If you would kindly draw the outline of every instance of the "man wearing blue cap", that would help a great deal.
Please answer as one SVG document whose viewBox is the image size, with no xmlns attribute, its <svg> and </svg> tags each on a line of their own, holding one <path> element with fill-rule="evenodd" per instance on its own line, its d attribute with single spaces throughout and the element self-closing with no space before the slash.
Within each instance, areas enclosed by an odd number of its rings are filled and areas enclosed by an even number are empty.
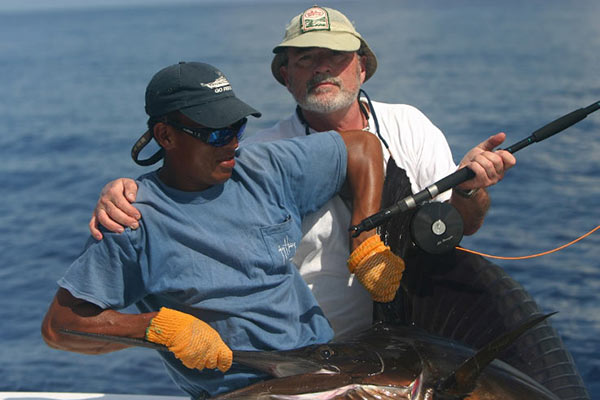
<svg viewBox="0 0 600 400">
<path fill-rule="evenodd" d="M 121 350 L 125 345 L 103 343 L 66 334 L 62 330 L 66 329 L 143 339 L 166 346 L 171 352 L 161 354 L 169 372 L 177 384 L 194 398 L 202 398 L 248 385 L 265 376 L 236 363 L 231 350 L 285 350 L 329 341 L 334 333 L 314 297 L 291 260 L 301 236 L 301 218 L 321 206 L 347 183 L 356 206 L 355 219 L 360 220 L 378 209 L 383 175 L 383 158 L 376 138 L 357 132 L 330 132 L 307 137 L 237 148 L 248 115 L 259 117 L 260 113 L 237 98 L 224 74 L 208 64 L 183 62 L 158 71 L 146 89 L 146 111 L 149 116 L 148 129 L 135 145 L 131 153 L 135 161 L 148 166 L 164 157 L 163 167 L 138 178 L 137 206 L 145 214 L 139 228 L 119 234 L 106 233 L 103 241 L 89 240 L 84 251 L 58 282 L 60 287 L 42 323 L 42 335 L 50 347 L 92 354 Z M 376 294 L 380 288 L 377 276 L 400 281 L 403 262 L 386 248 L 365 262 L 358 260 L 357 266 Z M 139 152 L 154 137 L 161 149 L 149 159 L 138 160 Z M 134 303 L 140 314 L 126 314 L 118 311 Z M 356 246 L 375 233 L 371 232 L 354 242 Z"/>
</svg>

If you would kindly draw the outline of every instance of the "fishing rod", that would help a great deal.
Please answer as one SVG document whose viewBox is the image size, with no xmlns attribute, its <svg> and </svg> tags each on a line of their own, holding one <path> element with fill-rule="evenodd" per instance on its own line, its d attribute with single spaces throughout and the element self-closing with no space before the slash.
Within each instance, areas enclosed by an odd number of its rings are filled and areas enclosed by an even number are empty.
<svg viewBox="0 0 600 400">
<path fill-rule="evenodd" d="M 474 177 L 475 173 L 469 167 L 464 167 L 445 177 L 415 194 L 408 196 L 389 207 L 364 219 L 358 224 L 350 228 L 353 237 L 357 237 L 361 232 L 370 230 L 383 224 L 395 215 L 418 207 L 423 203 L 448 190 Z M 546 139 L 562 131 L 587 117 L 591 113 L 600 109 L 600 100 L 586 107 L 578 109 L 551 122 L 534 132 L 528 137 L 504 149 L 510 153 L 514 153 L 532 144 Z M 439 253 L 454 247 L 453 242 L 458 243 L 462 237 L 462 232 L 458 233 L 456 228 L 449 234 L 446 224 L 438 218 L 431 226 L 431 231 L 439 237 L 434 239 L 430 247 L 433 253 Z M 452 211 L 435 208 L 432 214 L 424 218 L 427 222 L 441 215 L 450 215 L 452 220 L 456 220 L 456 216 L 460 217 L 456 210 Z M 460 220 L 460 230 L 462 230 L 462 220 Z M 435 250 L 440 245 L 440 251 Z M 459 236 L 458 241 L 454 240 Z"/>
</svg>

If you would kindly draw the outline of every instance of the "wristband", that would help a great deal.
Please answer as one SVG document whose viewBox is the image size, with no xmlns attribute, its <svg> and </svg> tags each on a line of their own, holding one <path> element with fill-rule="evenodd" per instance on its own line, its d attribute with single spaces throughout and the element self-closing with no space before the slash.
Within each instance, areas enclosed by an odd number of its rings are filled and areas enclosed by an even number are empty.
<svg viewBox="0 0 600 400">
<path fill-rule="evenodd" d="M 476 188 L 468 190 L 463 190 L 457 187 L 454 187 L 453 190 L 455 193 L 464 198 L 469 199 L 473 197 L 479 190 L 479 188 Z"/>
</svg>

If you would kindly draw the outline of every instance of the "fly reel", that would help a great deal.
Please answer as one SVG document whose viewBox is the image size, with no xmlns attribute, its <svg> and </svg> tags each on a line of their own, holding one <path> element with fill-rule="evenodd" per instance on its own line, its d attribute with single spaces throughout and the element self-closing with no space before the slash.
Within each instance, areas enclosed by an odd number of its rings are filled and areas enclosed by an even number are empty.
<svg viewBox="0 0 600 400">
<path fill-rule="evenodd" d="M 412 218 L 410 225 L 410 230 L 412 239 L 415 245 L 424 251 L 429 254 L 442 254 L 450 251 L 456 247 L 462 239 L 464 226 L 462 218 L 459 212 L 450 203 L 432 202 L 421 205 Z"/>
</svg>

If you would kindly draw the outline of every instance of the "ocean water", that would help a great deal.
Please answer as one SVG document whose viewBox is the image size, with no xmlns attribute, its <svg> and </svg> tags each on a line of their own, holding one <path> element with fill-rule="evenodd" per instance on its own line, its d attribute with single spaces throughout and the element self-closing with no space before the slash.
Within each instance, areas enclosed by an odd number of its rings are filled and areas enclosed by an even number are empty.
<svg viewBox="0 0 600 400">
<path fill-rule="evenodd" d="M 147 170 L 131 162 L 129 148 L 144 130 L 143 92 L 148 81 L 158 69 L 182 60 L 206 61 L 223 69 L 238 95 L 263 112 L 263 118 L 250 121 L 249 134 L 292 112 L 294 104 L 289 93 L 270 76 L 271 49 L 280 42 L 286 21 L 314 2 L 257 2 L 195 2 L 191 4 L 68 9 L 47 11 L 0 12 L 0 122 L 4 128 L 0 140 L 0 379 L 0 391 L 63 391 L 153 394 L 181 394 L 167 376 L 156 354 L 146 349 L 130 349 L 98 357 L 51 350 L 44 344 L 39 332 L 40 323 L 55 292 L 57 279 L 81 250 L 88 234 L 87 223 L 102 185 L 118 176 L 137 176 Z M 446 133 L 457 162 L 467 150 L 499 130 L 506 132 L 511 145 L 557 117 L 600 100 L 600 3 L 590 0 L 567 0 L 415 2 L 393 0 L 369 2 L 331 1 L 326 4 L 346 12 L 378 56 L 379 67 L 373 78 L 363 86 L 374 100 L 415 105 Z M 493 204 L 482 230 L 462 242 L 465 247 L 500 256 L 521 256 L 549 250 L 577 238 L 600 224 L 600 111 L 558 135 L 517 153 L 518 163 L 491 192 Z M 600 400 L 600 231 L 561 251 L 531 260 L 497 262 L 528 289 L 545 310 L 559 312 L 551 319 L 571 351 L 594 400 Z"/>
</svg>

